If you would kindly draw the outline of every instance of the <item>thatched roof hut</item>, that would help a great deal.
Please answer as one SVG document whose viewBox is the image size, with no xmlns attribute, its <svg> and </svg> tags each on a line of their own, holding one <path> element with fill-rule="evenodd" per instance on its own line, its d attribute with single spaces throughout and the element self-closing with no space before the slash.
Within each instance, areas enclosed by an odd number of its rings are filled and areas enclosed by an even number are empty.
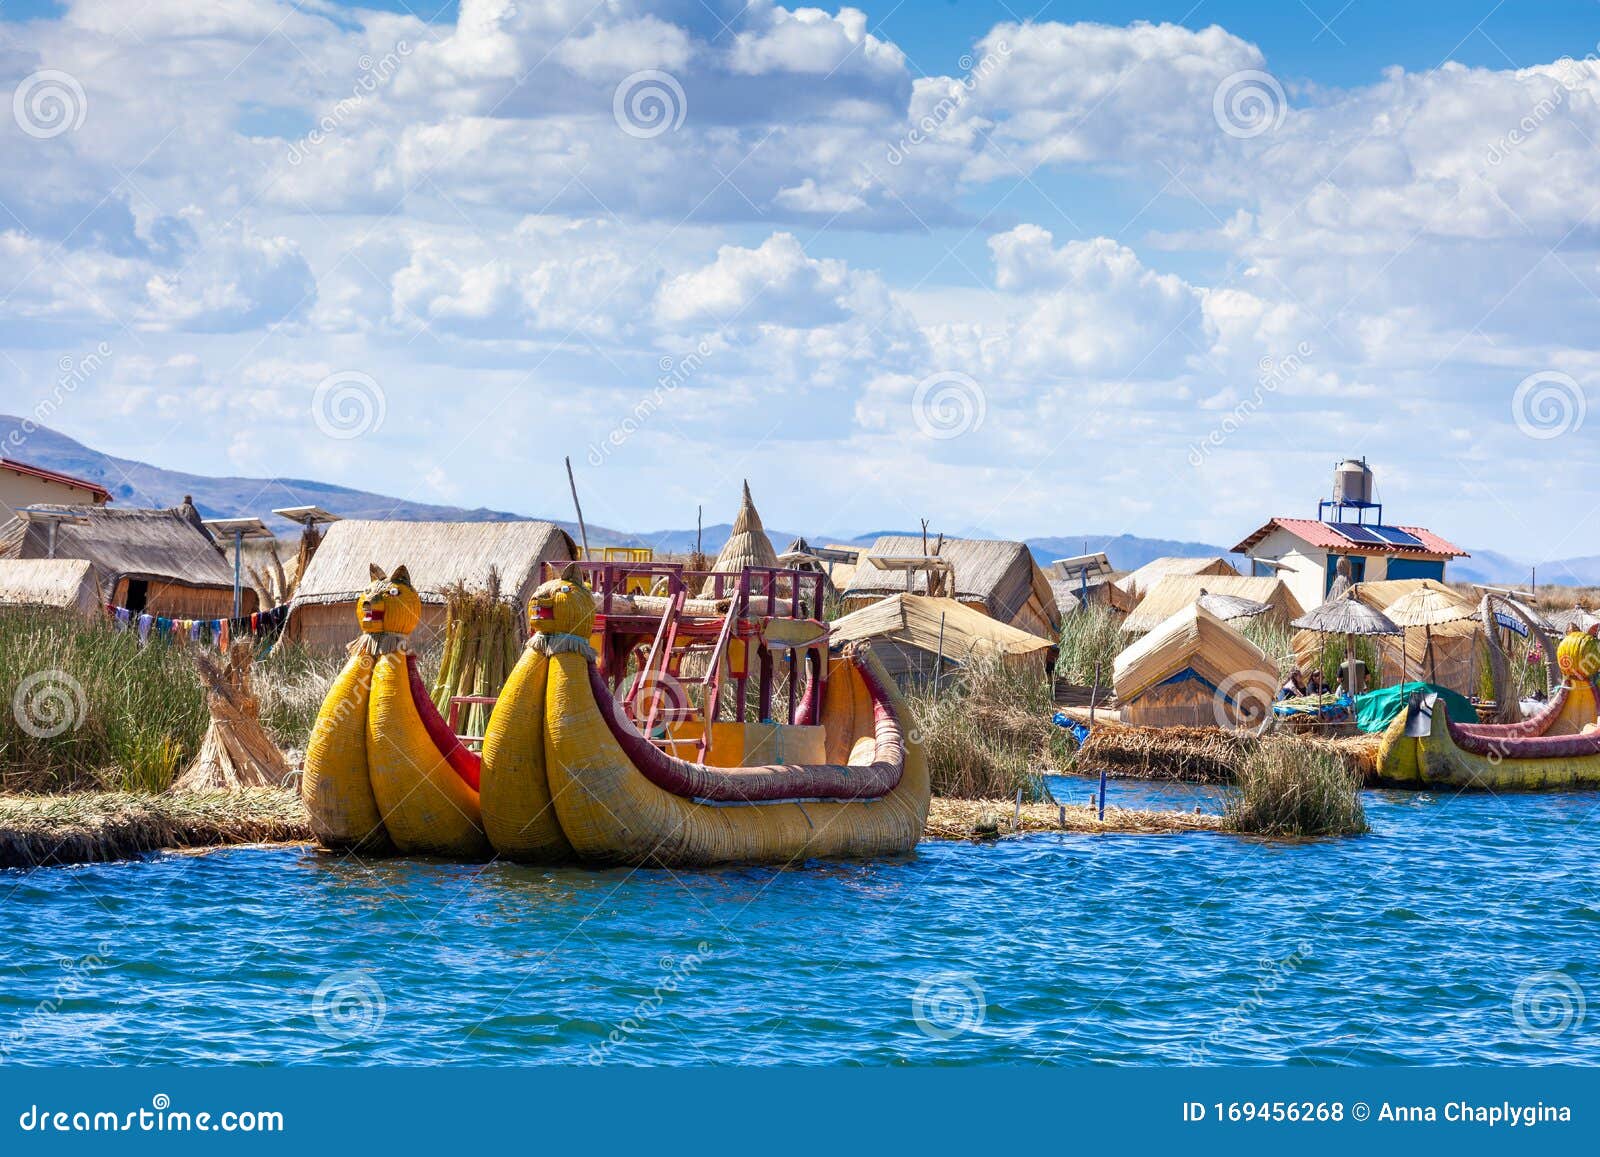
<svg viewBox="0 0 1600 1157">
<path fill-rule="evenodd" d="M 405 564 L 423 602 L 423 620 L 416 638 L 423 645 L 445 624 L 445 589 L 457 583 L 482 587 L 495 572 L 506 595 L 524 604 L 543 579 L 543 563 L 576 559 L 577 547 L 569 535 L 553 523 L 534 521 L 475 522 L 421 522 L 348 519 L 330 524 L 298 585 L 286 625 L 286 636 L 317 649 L 346 646 L 360 631 L 355 614 L 355 602 L 370 583 L 369 566 L 375 563 L 388 571 Z"/>
<path fill-rule="evenodd" d="M 1194 604 L 1204 593 L 1241 598 L 1267 604 L 1271 609 L 1268 615 L 1286 625 L 1306 612 L 1286 584 L 1278 578 L 1207 574 L 1203 575 L 1168 575 L 1158 580 L 1124 622 L 1123 630 L 1129 633 L 1142 633 L 1152 631 L 1185 608 Z"/>
<path fill-rule="evenodd" d="M 72 610 L 90 617 L 101 613 L 100 591 L 91 562 L 80 559 L 32 559 L 22 560 L 0 559 L 0 607 L 19 606 L 37 606 Z"/>
<path fill-rule="evenodd" d="M 222 550 L 202 524 L 195 506 L 188 502 L 171 509 L 128 509 L 91 505 L 30 506 L 0 532 L 0 559 L 79 559 L 93 564 L 101 601 L 158 616 L 205 619 L 232 615 L 233 571 Z M 246 588 L 244 609 L 247 614 L 258 608 L 254 592 Z"/>
<path fill-rule="evenodd" d="M 1032 670 L 1043 677 L 1053 646 L 1048 640 L 998 621 L 956 600 L 906 594 L 902 592 L 846 615 L 831 624 L 831 642 L 862 642 L 879 658 L 890 675 L 901 681 L 931 681 L 942 653 L 946 672 L 980 658 L 993 658 L 1010 668 Z"/>
<path fill-rule="evenodd" d="M 729 536 L 711 569 L 720 572 L 737 572 L 749 567 L 775 568 L 779 566 L 776 552 L 764 529 L 761 519 L 753 504 L 748 481 L 743 484 L 741 503 Z"/>
<path fill-rule="evenodd" d="M 1240 633 L 1193 602 L 1120 654 L 1115 662 L 1115 689 L 1126 722 L 1144 726 L 1208 727 L 1258 722 L 1277 689 L 1277 675 L 1264 653 Z"/>
<path fill-rule="evenodd" d="M 999 621 L 1052 641 L 1059 637 L 1061 619 L 1050 583 L 1024 543 L 1014 541 L 943 539 L 937 558 L 950 567 L 952 590 L 946 592 L 956 600 Z M 921 536 L 887 535 L 879 537 L 863 554 L 844 596 L 844 610 L 849 613 L 898 593 L 928 594 L 927 570 L 882 569 L 873 560 L 904 560 L 927 556 Z"/>
<path fill-rule="evenodd" d="M 1221 577 L 1238 576 L 1239 572 L 1227 559 L 1219 557 L 1169 557 L 1156 559 L 1117 580 L 1117 585 L 1137 601 L 1146 597 L 1154 586 L 1164 578 L 1171 576 L 1212 576 Z"/>
</svg>

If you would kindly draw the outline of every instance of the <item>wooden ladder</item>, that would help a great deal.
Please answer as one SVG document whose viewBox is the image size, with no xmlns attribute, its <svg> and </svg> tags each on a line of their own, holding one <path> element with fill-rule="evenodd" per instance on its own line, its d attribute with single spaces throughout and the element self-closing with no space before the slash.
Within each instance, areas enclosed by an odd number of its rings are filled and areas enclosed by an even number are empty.
<svg viewBox="0 0 1600 1157">
<path fill-rule="evenodd" d="M 697 763 L 705 763 L 711 751 L 714 725 L 720 712 L 720 696 L 722 685 L 722 672 L 732 634 L 736 626 L 742 606 L 742 589 L 736 588 L 712 651 L 707 672 L 701 681 L 704 692 L 705 727 L 697 750 Z"/>
<path fill-rule="evenodd" d="M 671 597 L 664 611 L 645 663 L 624 700 L 624 708 L 632 718 L 637 719 L 638 696 L 648 685 L 649 691 L 648 708 L 642 727 L 645 737 L 660 747 L 669 748 L 696 742 L 692 740 L 675 739 L 668 735 L 658 739 L 654 734 L 657 723 L 667 724 L 693 718 L 695 713 L 691 705 L 663 707 L 661 687 L 669 679 L 676 682 L 679 666 L 677 643 L 683 608 L 688 594 L 681 590 Z"/>
</svg>

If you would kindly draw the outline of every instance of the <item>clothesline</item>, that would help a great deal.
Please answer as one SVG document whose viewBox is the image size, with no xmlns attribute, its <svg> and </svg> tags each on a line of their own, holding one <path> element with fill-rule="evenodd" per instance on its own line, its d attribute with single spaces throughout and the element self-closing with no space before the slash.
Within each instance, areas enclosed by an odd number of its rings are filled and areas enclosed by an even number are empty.
<svg viewBox="0 0 1600 1157">
<path fill-rule="evenodd" d="M 227 653 L 232 639 L 246 635 L 266 635 L 281 629 L 289 610 L 287 604 L 235 618 L 193 619 L 157 616 L 108 603 L 106 609 L 118 631 L 135 630 L 141 643 L 147 643 L 153 637 L 180 642 L 186 641 L 202 644 L 215 642 L 220 652 Z"/>
</svg>

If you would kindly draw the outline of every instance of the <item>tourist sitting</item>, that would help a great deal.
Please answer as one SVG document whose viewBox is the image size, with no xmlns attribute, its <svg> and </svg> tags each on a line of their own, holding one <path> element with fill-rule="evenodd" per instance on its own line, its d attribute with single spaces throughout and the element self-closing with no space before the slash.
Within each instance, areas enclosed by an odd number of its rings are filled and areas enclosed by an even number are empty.
<svg viewBox="0 0 1600 1157">
<path fill-rule="evenodd" d="M 1316 696 L 1321 696 L 1330 693 L 1327 684 L 1322 672 L 1318 669 L 1312 671 L 1307 681 L 1307 693 Z"/>
<path fill-rule="evenodd" d="M 1302 673 L 1299 668 L 1295 668 L 1290 673 L 1282 685 L 1278 694 L 1278 701 L 1290 700 L 1301 698 L 1307 694 L 1307 690 Z"/>
</svg>

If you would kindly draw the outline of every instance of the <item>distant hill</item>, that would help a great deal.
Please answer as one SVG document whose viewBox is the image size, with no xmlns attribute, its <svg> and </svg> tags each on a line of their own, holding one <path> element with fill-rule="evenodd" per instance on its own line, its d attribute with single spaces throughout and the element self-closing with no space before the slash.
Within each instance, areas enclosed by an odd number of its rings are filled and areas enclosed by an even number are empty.
<svg viewBox="0 0 1600 1157">
<path fill-rule="evenodd" d="M 529 516 L 483 508 L 471 509 L 415 502 L 311 480 L 280 478 L 212 477 L 171 470 L 102 453 L 48 428 L 36 427 L 32 433 L 18 434 L 23 448 L 9 457 L 97 482 L 108 490 L 119 505 L 138 507 L 171 507 L 190 495 L 204 518 L 259 516 L 281 534 L 295 529 L 291 522 L 271 516 L 270 509 L 312 504 L 349 518 L 431 521 L 503 521 L 524 519 Z M 597 545 L 635 544 L 636 538 L 607 528 L 590 526 L 590 542 Z M 0 414 L 0 445 L 9 445 L 10 434 L 20 426 L 21 418 Z M 575 523 L 557 522 L 575 537 L 579 534 Z"/>
<path fill-rule="evenodd" d="M 312 480 L 279 478 L 213 477 L 188 473 L 102 453 L 48 428 L 35 426 L 30 433 L 20 433 L 21 418 L 0 414 L 0 446 L 9 446 L 12 432 L 19 431 L 19 450 L 8 457 L 91 480 L 105 486 L 123 506 L 173 506 L 189 494 L 204 517 L 263 516 L 280 534 L 294 529 L 292 524 L 270 516 L 270 509 L 315 504 L 345 517 L 429 521 L 505 521 L 540 517 L 523 513 L 422 503 Z M 1059 558 L 1104 551 L 1118 570 L 1133 570 L 1159 557 L 1225 557 L 1244 570 L 1249 562 L 1217 545 L 1123 535 L 1071 534 L 1028 538 L 1027 544 L 1042 567 Z M 1473 557 L 1451 564 L 1452 580 L 1500 585 L 1526 584 L 1531 565 L 1493 551 L 1473 551 Z M 696 533 L 692 528 L 633 533 L 590 524 L 588 537 L 592 546 L 650 546 L 660 553 L 686 553 L 694 548 Z M 1600 586 L 1600 556 L 1540 563 L 1538 575 L 1540 586 Z M 768 537 L 780 553 L 798 536 L 815 544 L 830 543 L 866 547 L 882 534 L 920 534 L 920 530 L 884 530 L 853 536 L 768 530 Z M 706 553 L 715 554 L 725 543 L 733 528 L 726 522 L 704 527 L 701 540 Z M 577 523 L 552 519 L 577 538 Z"/>
</svg>

